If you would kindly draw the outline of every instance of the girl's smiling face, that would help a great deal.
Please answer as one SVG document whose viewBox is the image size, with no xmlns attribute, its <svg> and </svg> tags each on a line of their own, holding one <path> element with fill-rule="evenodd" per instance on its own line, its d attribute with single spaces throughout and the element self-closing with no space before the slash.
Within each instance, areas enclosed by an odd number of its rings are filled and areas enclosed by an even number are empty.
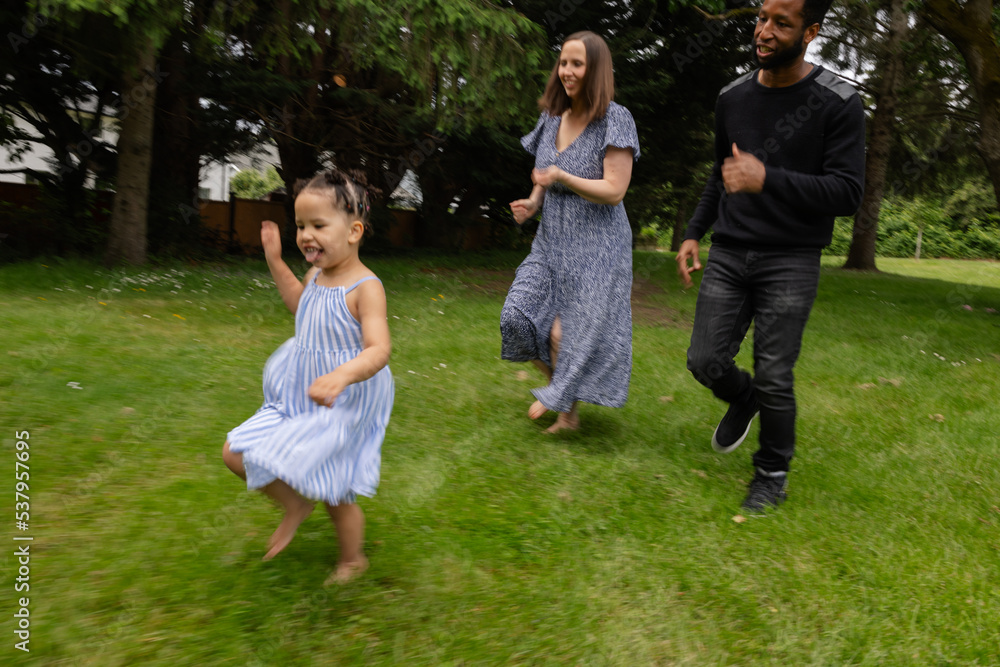
<svg viewBox="0 0 1000 667">
<path fill-rule="evenodd" d="M 346 260 L 357 256 L 358 248 L 364 229 L 363 223 L 358 220 L 351 220 L 351 216 L 334 206 L 329 194 L 307 190 L 296 196 L 295 205 L 296 243 L 308 262 L 321 269 L 335 268 Z"/>
</svg>

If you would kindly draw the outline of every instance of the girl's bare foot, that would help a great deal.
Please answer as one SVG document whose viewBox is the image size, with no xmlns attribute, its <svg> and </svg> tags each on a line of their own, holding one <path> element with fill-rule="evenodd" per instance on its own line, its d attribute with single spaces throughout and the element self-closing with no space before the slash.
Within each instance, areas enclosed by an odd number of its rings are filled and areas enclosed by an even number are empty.
<svg viewBox="0 0 1000 667">
<path fill-rule="evenodd" d="M 568 413 L 558 413 L 556 420 L 545 432 L 548 433 L 556 433 L 562 430 L 578 430 L 579 426 L 579 417 L 575 410 Z"/>
<path fill-rule="evenodd" d="M 328 586 L 334 584 L 344 584 L 360 576 L 368 567 L 369 563 L 366 557 L 361 556 L 360 560 L 348 562 L 340 562 L 334 572 L 324 581 L 324 586 Z"/>
<path fill-rule="evenodd" d="M 284 518 L 270 538 L 268 544 L 269 549 L 263 558 L 264 562 L 270 560 L 290 544 L 299 526 L 313 511 L 314 503 L 304 499 L 301 503 L 291 508 L 287 509 Z"/>
<path fill-rule="evenodd" d="M 549 410 L 540 401 L 536 400 L 529 408 L 528 415 L 532 420 L 536 420 L 545 414 Z"/>
</svg>

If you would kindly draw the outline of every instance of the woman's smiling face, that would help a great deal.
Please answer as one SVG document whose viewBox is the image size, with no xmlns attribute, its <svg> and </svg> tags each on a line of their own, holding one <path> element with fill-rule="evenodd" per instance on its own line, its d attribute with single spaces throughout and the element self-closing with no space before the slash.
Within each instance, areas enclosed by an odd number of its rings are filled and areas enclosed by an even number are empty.
<svg viewBox="0 0 1000 667">
<path fill-rule="evenodd" d="M 568 96 L 572 99 L 576 99 L 582 89 L 586 73 L 586 49 L 582 40 L 570 40 L 563 44 L 559 60 L 558 75 Z"/>
</svg>

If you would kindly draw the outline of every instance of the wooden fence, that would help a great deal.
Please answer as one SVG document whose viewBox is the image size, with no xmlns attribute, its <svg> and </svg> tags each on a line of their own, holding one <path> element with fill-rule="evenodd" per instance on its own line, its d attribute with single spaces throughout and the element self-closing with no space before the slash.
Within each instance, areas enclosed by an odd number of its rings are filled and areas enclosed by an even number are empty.
<svg viewBox="0 0 1000 667">
<path fill-rule="evenodd" d="M 202 201 L 200 211 L 205 227 L 213 231 L 230 249 L 241 248 L 244 252 L 255 253 L 261 250 L 260 236 L 261 220 L 272 220 L 284 231 L 286 220 L 284 203 L 237 198 L 228 201 Z M 384 237 L 390 246 L 398 248 L 408 248 L 414 246 L 417 218 L 416 211 L 389 209 L 393 219 L 388 229 L 384 231 Z"/>
<path fill-rule="evenodd" d="M 272 220 L 283 229 L 286 223 L 284 203 L 233 197 L 232 201 L 200 201 L 199 211 L 204 228 L 209 231 L 221 250 L 258 254 L 261 250 L 260 229 L 262 220 Z M 26 252 L 37 252 L 49 245 L 49 240 L 54 234 L 51 222 L 24 212 L 38 211 L 40 191 L 39 185 L 0 182 L 0 203 L 6 206 L 0 208 L 0 242 L 6 239 Z M 379 237 L 392 247 L 407 248 L 414 246 L 417 233 L 418 215 L 415 211 L 390 209 L 392 217 L 387 229 L 378 230 Z M 114 197 L 113 192 L 99 192 L 95 202 L 93 214 L 105 222 Z"/>
</svg>

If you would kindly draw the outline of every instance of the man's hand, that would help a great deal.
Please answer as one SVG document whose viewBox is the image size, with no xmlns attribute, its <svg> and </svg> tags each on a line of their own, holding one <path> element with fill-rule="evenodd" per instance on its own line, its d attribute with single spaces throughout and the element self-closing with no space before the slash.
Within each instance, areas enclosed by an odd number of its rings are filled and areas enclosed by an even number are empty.
<svg viewBox="0 0 1000 667">
<path fill-rule="evenodd" d="M 678 267 L 678 274 L 681 279 L 684 289 L 692 288 L 693 284 L 690 275 L 692 272 L 701 270 L 702 266 L 700 262 L 698 241 L 691 239 L 683 241 L 677 254 L 676 259 Z M 689 259 L 693 260 L 691 266 L 687 265 Z"/>
<path fill-rule="evenodd" d="M 732 146 L 732 157 L 726 158 L 722 166 L 722 176 L 726 192 L 730 194 L 743 193 L 759 193 L 763 189 L 766 173 L 765 165 L 752 154 L 739 151 L 735 143 Z"/>
</svg>

